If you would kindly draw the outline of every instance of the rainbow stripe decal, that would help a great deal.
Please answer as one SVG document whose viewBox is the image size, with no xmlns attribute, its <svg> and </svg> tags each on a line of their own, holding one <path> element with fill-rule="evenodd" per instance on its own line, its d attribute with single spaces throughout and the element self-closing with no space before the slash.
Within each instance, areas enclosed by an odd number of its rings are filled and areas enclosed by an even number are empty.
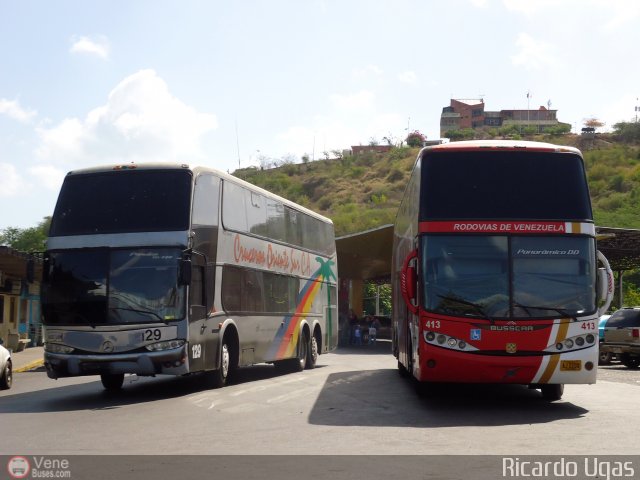
<svg viewBox="0 0 640 480">
<path fill-rule="evenodd" d="M 318 294 L 321 290 L 323 283 L 336 278 L 331 267 L 336 263 L 331 260 L 325 260 L 320 257 L 315 257 L 320 265 L 318 269 L 312 275 L 301 290 L 296 299 L 296 309 L 294 313 L 283 318 L 283 324 L 278 331 L 267 354 L 267 358 L 274 359 L 291 358 L 296 352 L 300 331 L 301 320 L 304 316 L 304 313 L 311 311 L 311 307 Z M 328 335 L 332 334 L 333 325 L 332 327 L 331 309 L 328 309 L 327 328 Z M 331 305 L 330 293 L 330 289 L 327 287 L 328 305 Z"/>
</svg>

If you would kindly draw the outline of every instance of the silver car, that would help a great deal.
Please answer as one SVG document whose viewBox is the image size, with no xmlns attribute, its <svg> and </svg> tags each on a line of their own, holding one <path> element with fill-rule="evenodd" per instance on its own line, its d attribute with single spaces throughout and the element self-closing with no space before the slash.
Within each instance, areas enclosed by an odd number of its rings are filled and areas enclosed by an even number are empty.
<svg viewBox="0 0 640 480">
<path fill-rule="evenodd" d="M 11 388 L 12 384 L 13 377 L 12 366 L 12 361 L 10 351 L 5 348 L 1 343 L 2 342 L 0 339 L 0 390 L 5 390 Z"/>
</svg>

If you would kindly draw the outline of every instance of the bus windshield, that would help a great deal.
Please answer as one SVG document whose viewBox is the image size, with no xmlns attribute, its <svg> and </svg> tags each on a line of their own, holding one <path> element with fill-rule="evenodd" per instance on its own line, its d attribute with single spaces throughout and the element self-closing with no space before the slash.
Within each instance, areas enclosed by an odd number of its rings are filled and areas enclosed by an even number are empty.
<svg viewBox="0 0 640 480">
<path fill-rule="evenodd" d="M 467 316 L 494 319 L 517 319 L 575 317 L 595 312 L 595 246 L 592 238 L 587 237 L 471 236 L 428 235 L 421 238 L 422 266 L 423 304 L 426 310 L 447 315 Z"/>
<path fill-rule="evenodd" d="M 71 175 L 66 177 L 59 196 L 51 223 L 50 236 L 86 235 L 135 232 L 181 231 L 189 229 L 189 220 L 191 189 L 191 173 L 186 170 L 171 169 L 163 170 L 153 170 L 141 169 Z"/>
<path fill-rule="evenodd" d="M 50 325 L 79 325 L 130 324 L 164 322 L 185 318 L 185 287 L 177 285 L 178 267 L 181 253 L 178 249 L 160 248 L 150 249 L 108 249 L 74 250 L 48 253 L 47 270 L 42 293 L 42 303 L 44 323 Z"/>
</svg>

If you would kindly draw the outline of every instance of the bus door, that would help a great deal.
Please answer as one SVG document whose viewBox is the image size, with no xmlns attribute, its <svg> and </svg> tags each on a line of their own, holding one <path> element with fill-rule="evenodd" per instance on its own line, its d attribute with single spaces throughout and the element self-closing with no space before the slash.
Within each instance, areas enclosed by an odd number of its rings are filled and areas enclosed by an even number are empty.
<svg viewBox="0 0 640 480">
<path fill-rule="evenodd" d="M 192 264 L 191 271 L 191 278 L 189 296 L 189 310 L 188 314 L 189 324 L 188 332 L 189 338 L 189 371 L 200 371 L 205 369 L 205 361 L 207 354 L 206 342 L 207 326 L 207 314 L 205 288 L 205 266 L 204 257 L 200 255 L 193 255 L 191 260 Z"/>
</svg>

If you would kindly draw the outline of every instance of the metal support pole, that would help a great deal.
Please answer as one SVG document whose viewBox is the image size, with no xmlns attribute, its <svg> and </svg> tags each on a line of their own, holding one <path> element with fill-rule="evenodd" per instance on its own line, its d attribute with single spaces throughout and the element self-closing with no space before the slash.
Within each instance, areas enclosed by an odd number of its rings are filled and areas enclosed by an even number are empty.
<svg viewBox="0 0 640 480">
<path fill-rule="evenodd" d="M 624 271 L 620 270 L 618 272 L 618 281 L 619 303 L 619 309 L 622 309 L 624 304 L 624 300 L 623 281 L 623 277 Z"/>
</svg>

